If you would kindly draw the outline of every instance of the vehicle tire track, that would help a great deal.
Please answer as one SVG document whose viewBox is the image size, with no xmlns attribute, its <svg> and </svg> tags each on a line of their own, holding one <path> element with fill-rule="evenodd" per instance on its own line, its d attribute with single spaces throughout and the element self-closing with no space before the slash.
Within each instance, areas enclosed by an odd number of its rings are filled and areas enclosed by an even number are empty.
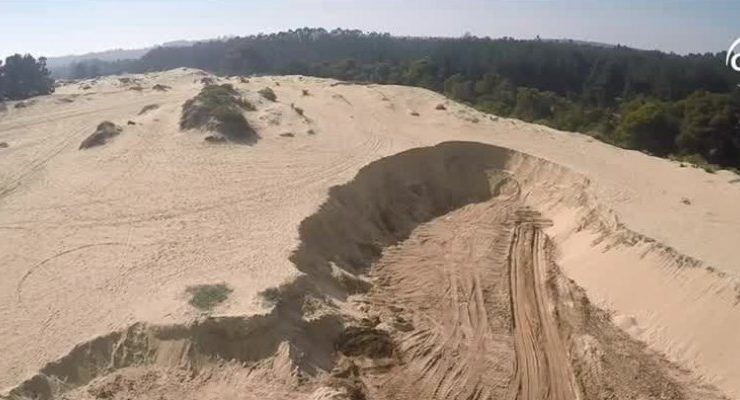
<svg viewBox="0 0 740 400">
<path fill-rule="evenodd" d="M 127 246 L 127 244 L 122 242 L 103 242 L 101 243 L 92 243 L 76 247 L 62 251 L 55 254 L 30 267 L 17 283 L 16 290 L 16 295 L 18 304 L 25 309 L 27 309 L 24 304 L 22 297 L 23 287 L 28 278 L 40 268 L 41 268 L 46 264 L 51 261 L 62 256 L 89 248 L 93 247 L 108 246 Z"/>
<path fill-rule="evenodd" d="M 419 228 L 414 236 L 386 254 L 384 260 L 375 266 L 374 276 L 379 282 L 388 279 L 391 284 L 378 289 L 371 296 L 371 303 L 391 310 L 389 317 L 411 322 L 412 329 L 397 336 L 400 357 L 404 360 L 402 368 L 376 384 L 380 391 L 373 392 L 371 398 L 400 400 L 423 399 L 491 400 L 504 398 L 511 375 L 514 353 L 510 335 L 507 257 L 511 231 L 512 202 L 507 198 L 498 201 L 479 204 L 454 211 L 445 218 Z"/>
<path fill-rule="evenodd" d="M 517 221 L 511 244 L 509 259 L 509 267 L 511 294 L 511 303 L 514 326 L 515 366 L 515 374 L 510 386 L 509 400 L 572 400 L 581 398 L 567 352 L 559 333 L 555 318 L 552 314 L 546 285 L 548 262 L 546 245 L 547 239 L 541 228 L 549 222 L 539 218 L 539 214 L 528 209 L 517 211 Z"/>
</svg>

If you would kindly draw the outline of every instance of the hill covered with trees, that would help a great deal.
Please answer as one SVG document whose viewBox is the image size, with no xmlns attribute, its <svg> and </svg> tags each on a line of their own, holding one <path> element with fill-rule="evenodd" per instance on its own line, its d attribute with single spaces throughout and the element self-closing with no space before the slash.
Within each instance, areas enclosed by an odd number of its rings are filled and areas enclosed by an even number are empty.
<svg viewBox="0 0 740 400">
<path fill-rule="evenodd" d="M 53 92 L 54 82 L 50 77 L 50 73 L 46 67 L 46 60 L 43 56 L 37 60 L 32 56 L 28 54 L 24 55 L 16 54 L 15 55 L 7 57 L 4 64 L 0 61 L 0 99 L 18 100 L 38 95 L 48 94 Z"/>
<path fill-rule="evenodd" d="M 338 29 L 331 31 L 305 28 L 267 35 L 263 34 L 201 43 L 185 47 L 161 47 L 153 49 L 139 59 L 112 62 L 94 61 L 75 65 L 72 69 L 75 78 L 104 74 L 164 70 L 184 66 L 204 69 L 223 75 L 268 74 L 300 74 L 368 82 L 419 86 L 440 92 L 484 111 L 548 125 L 559 129 L 584 132 L 614 144 L 663 156 L 673 156 L 701 164 L 708 162 L 725 166 L 740 167 L 740 93 L 737 87 L 740 76 L 724 65 L 724 54 L 694 54 L 683 56 L 616 46 L 610 47 L 564 41 L 497 39 L 471 37 L 443 38 L 394 37 L 387 34 Z"/>
</svg>

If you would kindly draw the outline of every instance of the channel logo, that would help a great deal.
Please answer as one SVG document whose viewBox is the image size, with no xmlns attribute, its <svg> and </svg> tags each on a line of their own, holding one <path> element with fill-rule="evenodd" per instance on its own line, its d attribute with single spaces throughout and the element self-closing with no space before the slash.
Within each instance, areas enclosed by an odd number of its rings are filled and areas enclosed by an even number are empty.
<svg viewBox="0 0 740 400">
<path fill-rule="evenodd" d="M 740 37 L 734 41 L 730 47 L 727 52 L 726 59 L 726 65 L 736 71 L 740 73 L 740 52 L 736 52 L 736 48 L 740 45 Z"/>
</svg>

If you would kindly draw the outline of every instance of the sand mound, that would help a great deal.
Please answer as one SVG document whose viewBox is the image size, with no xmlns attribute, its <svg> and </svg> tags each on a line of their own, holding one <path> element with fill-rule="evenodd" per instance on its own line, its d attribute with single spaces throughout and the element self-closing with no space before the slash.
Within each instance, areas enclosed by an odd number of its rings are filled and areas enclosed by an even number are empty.
<svg viewBox="0 0 740 400">
<path fill-rule="evenodd" d="M 474 143 L 454 142 L 402 152 L 365 166 L 350 183 L 332 188 L 320 210 L 300 223 L 300 244 L 291 258 L 303 276 L 268 295 L 275 307 L 265 316 L 212 318 L 187 326 L 148 326 L 140 324 L 82 345 L 12 391 L 10 396 L 48 399 L 71 390 L 94 395 L 109 391 L 131 393 L 121 389 L 122 375 L 133 373 L 155 376 L 161 368 L 183 369 L 186 382 L 201 388 L 203 374 L 211 375 L 224 362 L 232 362 L 232 368 L 279 377 L 281 390 L 290 390 L 297 396 L 323 396 L 329 392 L 357 398 L 438 399 L 502 398 L 539 399 L 547 394 L 554 399 L 590 398 L 607 392 L 619 398 L 719 398 L 709 389 L 700 388 L 688 375 L 617 330 L 603 312 L 590 305 L 580 289 L 562 277 L 552 255 L 555 247 L 544 231 L 553 223 L 525 205 L 524 199 L 540 196 L 552 185 L 586 183 L 582 178 L 547 162 L 498 147 Z M 584 193 L 572 192 L 556 201 L 588 206 Z M 362 318 L 344 312 L 335 305 L 348 302 L 363 305 Z M 153 398 L 163 394 L 153 388 L 135 393 L 140 398 Z M 251 384 L 261 387 L 275 383 L 263 378 Z"/>
<path fill-rule="evenodd" d="M 240 109 L 262 137 L 259 147 L 203 145 L 203 135 L 231 143 L 218 131 L 200 135 L 179 130 L 180 105 L 200 92 L 202 71 L 179 70 L 136 77 L 145 88 L 160 82 L 174 90 L 130 92 L 116 78 L 101 78 L 95 85 L 95 96 L 59 106 L 55 96 L 81 95 L 80 84 L 60 86 L 55 95 L 22 112 L 11 112 L 0 121 L 0 139 L 13 144 L 0 156 L 0 225 L 5 279 L 0 280 L 0 319 L 13 322 L 0 329 L 0 385 L 14 391 L 12 397 L 144 399 L 404 399 L 569 398 L 634 398 L 717 399 L 710 382 L 733 394 L 740 377 L 737 371 L 739 318 L 732 261 L 740 222 L 738 185 L 723 171 L 712 175 L 539 126 L 490 117 L 424 90 L 391 86 L 333 85 L 333 81 L 307 77 L 251 77 L 247 83 L 235 79 L 229 104 L 248 100 L 255 110 Z M 104 151 L 79 152 L 74 149 L 90 132 L 90 118 L 124 122 L 153 102 L 160 105 Z M 205 307 L 193 307 L 194 287 L 221 284 L 224 288 L 207 293 Z M 281 102 L 266 101 L 257 90 L 270 86 Z M 290 141 L 279 134 L 296 133 Z"/>
<path fill-rule="evenodd" d="M 98 125 L 95 132 L 82 141 L 79 147 L 80 150 L 87 149 L 92 147 L 104 145 L 111 139 L 121 133 L 122 128 L 109 121 L 104 121 Z"/>
<path fill-rule="evenodd" d="M 229 139 L 242 142 L 254 142 L 258 137 L 243 115 L 242 111 L 247 108 L 246 103 L 242 101 L 237 92 L 231 85 L 225 84 L 220 86 L 212 85 L 205 86 L 197 96 L 183 103 L 180 125 L 181 129 L 204 129 L 219 132 Z"/>
</svg>

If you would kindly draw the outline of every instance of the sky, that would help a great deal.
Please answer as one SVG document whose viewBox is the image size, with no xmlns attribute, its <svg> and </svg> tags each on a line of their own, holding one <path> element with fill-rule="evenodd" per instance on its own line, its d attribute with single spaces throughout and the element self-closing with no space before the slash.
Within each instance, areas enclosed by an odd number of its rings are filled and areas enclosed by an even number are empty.
<svg viewBox="0 0 740 400">
<path fill-rule="evenodd" d="M 554 0 L 550 1 L 446 0 L 92 0 L 0 0 L 0 58 L 15 53 L 30 53 L 36 56 L 58 56 L 121 48 L 140 48 L 175 40 L 193 40 L 274 32 L 301 27 L 347 28 L 385 32 L 398 35 L 459 37 L 467 32 L 478 36 L 528 38 L 568 38 L 682 53 L 724 51 L 740 34 L 740 0 Z"/>
</svg>

